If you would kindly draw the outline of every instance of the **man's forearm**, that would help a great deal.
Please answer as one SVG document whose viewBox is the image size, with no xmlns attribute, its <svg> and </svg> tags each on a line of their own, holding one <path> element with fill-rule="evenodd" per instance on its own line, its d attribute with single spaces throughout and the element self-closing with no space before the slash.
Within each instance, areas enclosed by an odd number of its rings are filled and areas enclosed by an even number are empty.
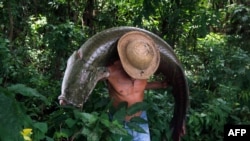
<svg viewBox="0 0 250 141">
<path fill-rule="evenodd" d="M 166 88 L 167 87 L 167 83 L 164 81 L 160 82 L 156 81 L 158 82 L 148 82 L 146 88 L 144 89 L 153 89 Z"/>
</svg>

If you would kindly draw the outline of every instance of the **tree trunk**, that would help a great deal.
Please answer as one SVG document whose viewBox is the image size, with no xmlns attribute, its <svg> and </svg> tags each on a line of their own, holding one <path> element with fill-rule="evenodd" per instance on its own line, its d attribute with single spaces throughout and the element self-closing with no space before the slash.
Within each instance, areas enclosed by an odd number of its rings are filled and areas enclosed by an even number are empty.
<svg viewBox="0 0 250 141">
<path fill-rule="evenodd" d="M 94 15 L 95 17 L 94 12 L 94 8 L 95 0 L 89 0 L 86 2 L 86 6 L 85 9 L 83 13 L 83 24 L 84 26 L 88 26 L 91 30 L 92 31 L 94 31 L 95 27 L 94 29 Z"/>
</svg>

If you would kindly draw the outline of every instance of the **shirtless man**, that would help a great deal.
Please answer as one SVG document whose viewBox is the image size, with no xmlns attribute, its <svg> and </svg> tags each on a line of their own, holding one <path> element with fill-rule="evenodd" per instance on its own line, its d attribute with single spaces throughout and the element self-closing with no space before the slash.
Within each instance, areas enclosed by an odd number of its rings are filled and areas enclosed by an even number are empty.
<svg viewBox="0 0 250 141">
<path fill-rule="evenodd" d="M 113 106 L 116 107 L 122 102 L 126 102 L 128 103 L 128 107 L 138 102 L 142 102 L 144 99 L 144 90 L 149 89 L 166 88 L 168 83 L 164 82 L 148 82 L 147 79 L 135 79 L 129 76 L 124 70 L 120 61 L 118 60 L 116 61 L 115 61 L 113 65 L 109 66 L 108 69 L 110 73 L 109 77 L 107 78 L 109 83 L 108 82 L 108 87 L 110 96 L 113 101 Z M 129 121 L 131 118 L 127 116 L 125 121 Z M 138 112 L 137 116 L 141 115 Z"/>
<path fill-rule="evenodd" d="M 159 52 L 152 39 L 144 33 L 138 32 L 133 31 L 128 33 L 121 37 L 118 43 L 117 47 L 120 60 L 115 61 L 113 64 L 108 66 L 109 76 L 107 77 L 108 83 L 108 87 L 110 96 L 113 101 L 113 106 L 116 107 L 122 102 L 127 102 L 128 107 L 138 102 L 142 102 L 144 98 L 144 90 L 146 89 L 167 88 L 167 82 L 148 82 L 149 77 L 156 71 L 159 65 L 160 57 Z M 134 141 L 150 141 L 150 136 L 149 131 L 148 124 L 139 125 L 145 130 L 146 133 L 139 133 L 128 129 L 128 133 L 132 135 Z M 134 116 L 139 116 L 147 120 L 146 111 L 140 111 L 135 114 L 131 116 L 126 116 L 124 120 L 127 122 Z"/>
</svg>

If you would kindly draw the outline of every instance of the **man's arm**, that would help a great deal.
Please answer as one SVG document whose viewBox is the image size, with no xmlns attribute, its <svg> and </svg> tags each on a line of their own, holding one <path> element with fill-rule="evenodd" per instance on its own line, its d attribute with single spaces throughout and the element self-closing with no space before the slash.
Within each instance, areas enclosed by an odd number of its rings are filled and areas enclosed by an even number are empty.
<svg viewBox="0 0 250 141">
<path fill-rule="evenodd" d="M 163 81 L 162 82 L 156 81 L 154 82 L 148 82 L 145 89 L 154 89 L 167 88 L 167 82 Z"/>
</svg>

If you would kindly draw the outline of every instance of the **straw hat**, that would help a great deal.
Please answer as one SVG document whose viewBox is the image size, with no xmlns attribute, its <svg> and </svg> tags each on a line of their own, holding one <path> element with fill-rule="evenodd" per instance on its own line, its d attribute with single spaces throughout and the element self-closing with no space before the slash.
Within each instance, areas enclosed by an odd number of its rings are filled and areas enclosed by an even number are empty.
<svg viewBox="0 0 250 141">
<path fill-rule="evenodd" d="M 124 69 L 132 78 L 137 79 L 148 79 L 157 69 L 159 65 L 160 60 L 160 56 L 159 51 L 154 42 L 153 39 L 146 34 L 142 32 L 136 31 L 132 31 L 125 34 L 119 39 L 118 44 L 118 52 L 122 65 Z"/>
</svg>

